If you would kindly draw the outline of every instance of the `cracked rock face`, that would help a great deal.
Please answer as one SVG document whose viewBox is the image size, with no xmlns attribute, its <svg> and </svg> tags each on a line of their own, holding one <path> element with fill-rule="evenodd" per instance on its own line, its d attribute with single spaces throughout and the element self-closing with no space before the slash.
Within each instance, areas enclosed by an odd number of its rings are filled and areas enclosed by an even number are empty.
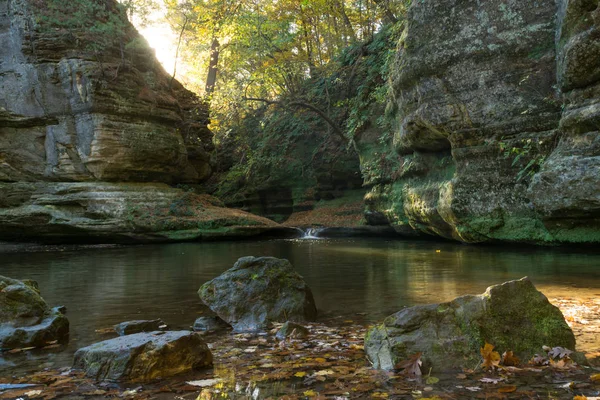
<svg viewBox="0 0 600 400">
<path fill-rule="evenodd" d="M 376 182 L 368 198 L 369 212 L 380 212 L 400 234 L 408 229 L 467 242 L 503 241 L 541 243 L 600 243 L 600 139 L 599 126 L 600 41 L 598 0 L 560 1 L 429 0 L 412 2 L 392 73 L 392 97 L 389 107 L 396 119 L 392 146 L 398 158 L 398 169 Z"/>
<path fill-rule="evenodd" d="M 105 49 L 100 57 L 86 51 L 85 43 L 93 39 L 86 36 L 84 31 L 59 29 L 38 22 L 49 18 L 47 9 L 35 1 L 19 0 L 1 0 L 0 5 L 0 117 L 0 180 L 9 181 L 92 181 L 96 180 L 113 181 L 201 182 L 210 175 L 211 132 L 207 128 L 207 107 L 165 72 L 155 59 L 153 52 L 128 22 L 121 37 Z M 120 43 L 132 44 L 121 54 Z M 88 21 L 91 27 L 96 21 Z"/>
<path fill-rule="evenodd" d="M 211 174 L 212 133 L 207 128 L 208 106 L 163 70 L 146 42 L 120 12 L 116 1 L 110 0 L 97 3 L 116 24 L 124 27 L 117 34 L 93 32 L 90 27 L 101 26 L 103 19 L 82 13 L 84 20 L 69 28 L 54 23 L 50 3 L 57 7 L 68 7 L 68 3 L 57 0 L 0 0 L 0 236 L 2 240 L 54 242 L 127 242 L 174 241 L 259 234 L 277 225 L 268 220 L 225 208 L 219 201 L 167 186 L 182 183 L 193 186 L 206 180 Z M 93 50 L 98 43 L 104 43 L 102 51 Z"/>
<path fill-rule="evenodd" d="M 22 281 L 0 276 L 0 349 L 11 349 L 29 347 L 44 347 L 56 341 L 63 342 L 68 340 L 69 330 L 69 321 L 62 311 L 62 307 L 50 308 L 41 296 L 36 281 Z"/>
</svg>

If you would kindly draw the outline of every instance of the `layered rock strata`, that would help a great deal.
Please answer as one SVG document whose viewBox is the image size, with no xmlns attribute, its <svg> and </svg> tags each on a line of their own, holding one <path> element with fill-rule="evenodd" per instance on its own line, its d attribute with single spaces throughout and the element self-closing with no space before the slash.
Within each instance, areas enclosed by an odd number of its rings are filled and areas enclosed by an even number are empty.
<svg viewBox="0 0 600 400">
<path fill-rule="evenodd" d="M 152 240 L 158 236 L 164 240 L 177 240 L 204 236 L 189 231 L 214 231 L 220 236 L 241 221 L 267 229 L 274 225 L 267 221 L 220 208 L 212 224 L 209 210 L 189 206 L 201 204 L 203 199 L 171 188 L 165 184 L 198 184 L 211 175 L 212 133 L 207 129 L 208 115 L 207 106 L 168 74 L 156 60 L 153 51 L 127 20 L 124 10 L 115 0 L 83 2 L 77 13 L 70 12 L 78 4 L 56 0 L 0 0 L 0 234 L 3 240 L 84 240 L 110 242 L 128 240 Z"/>
<path fill-rule="evenodd" d="M 371 180 L 372 190 L 367 196 L 368 212 L 382 214 L 399 233 L 419 232 L 467 242 L 503 241 L 541 243 L 600 243 L 600 13 L 597 0 L 559 1 L 426 0 L 412 2 L 391 77 L 392 95 L 387 113 L 395 116 L 394 138 L 390 146 L 396 154 L 398 167 Z"/>
</svg>

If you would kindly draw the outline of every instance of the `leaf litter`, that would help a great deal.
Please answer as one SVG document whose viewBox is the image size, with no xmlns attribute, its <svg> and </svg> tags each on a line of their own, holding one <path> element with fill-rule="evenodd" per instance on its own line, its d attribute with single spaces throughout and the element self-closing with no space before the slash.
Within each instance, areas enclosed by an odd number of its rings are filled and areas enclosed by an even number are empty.
<svg viewBox="0 0 600 400">
<path fill-rule="evenodd" d="M 592 399 L 600 397 L 600 370 L 579 366 L 570 359 L 570 349 L 550 348 L 541 349 L 538 355 L 523 363 L 509 350 L 500 355 L 491 343 L 485 343 L 481 350 L 481 362 L 479 367 L 452 374 L 429 370 L 427 376 L 421 371 L 423 354 L 418 353 L 396 363 L 397 370 L 389 372 L 372 369 L 364 356 L 363 339 L 368 327 L 364 324 L 331 319 L 324 323 L 307 324 L 310 333 L 309 338 L 278 340 L 273 335 L 233 334 L 205 336 L 213 352 L 215 364 L 213 369 L 198 371 L 138 386 L 99 383 L 85 377 L 79 372 L 67 368 L 41 371 L 21 377 L 0 377 L 0 399 L 104 399 L 109 398 L 214 400 L 219 399 L 363 399 L 518 399 L 523 398 Z M 33 386 L 11 386 L 7 385 L 37 385 Z"/>
</svg>

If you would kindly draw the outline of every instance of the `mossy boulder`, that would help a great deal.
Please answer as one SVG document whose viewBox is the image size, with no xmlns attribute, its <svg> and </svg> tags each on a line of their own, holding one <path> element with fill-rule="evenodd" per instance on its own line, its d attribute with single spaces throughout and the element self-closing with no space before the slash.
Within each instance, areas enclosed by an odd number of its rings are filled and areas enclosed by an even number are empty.
<svg viewBox="0 0 600 400">
<path fill-rule="evenodd" d="M 311 291 L 303 279 L 293 268 L 289 261 L 272 257 L 241 257 L 233 267 L 216 278 L 206 283 L 199 289 L 198 293 L 202 301 L 221 318 L 232 326 L 235 331 L 258 331 L 265 330 L 271 322 L 285 322 L 289 320 L 301 322 L 314 320 L 318 314 Z"/>
<path fill-rule="evenodd" d="M 83 370 L 88 377 L 101 381 L 118 381 L 145 382 L 211 366 L 212 362 L 212 355 L 206 344 L 198 334 L 188 331 L 172 331 L 166 332 L 157 331 L 148 333 L 138 333 L 124 336 L 100 342 L 78 350 L 74 357 L 74 368 Z"/>
<path fill-rule="evenodd" d="M 62 312 L 62 308 L 58 307 L 51 309 L 41 296 L 36 281 L 26 280 L 22 281 L 0 276 L 0 349 L 9 349 L 27 347 L 43 347 L 56 340 L 63 342 L 68 339 L 69 327 L 68 319 Z"/>
<path fill-rule="evenodd" d="M 538 291 L 528 278 L 524 278 L 489 287 L 483 295 L 467 295 L 446 303 L 416 306 L 404 309 L 386 318 L 383 323 L 370 329 L 365 339 L 365 352 L 375 368 L 390 370 L 399 362 L 418 352 L 423 352 L 422 360 L 426 368 L 432 367 L 436 370 L 448 370 L 464 368 L 474 368 L 480 361 L 480 349 L 487 342 L 494 345 L 500 353 L 511 350 L 523 360 L 529 359 L 536 353 L 542 352 L 542 346 L 559 346 L 571 349 L 575 349 L 575 339 L 560 310 L 549 302 L 545 295 Z"/>
</svg>

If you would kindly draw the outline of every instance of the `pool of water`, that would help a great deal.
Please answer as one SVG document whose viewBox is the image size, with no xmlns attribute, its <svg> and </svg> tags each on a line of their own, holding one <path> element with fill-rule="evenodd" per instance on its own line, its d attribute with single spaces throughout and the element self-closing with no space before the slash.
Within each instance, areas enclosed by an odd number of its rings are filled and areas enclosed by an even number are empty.
<svg viewBox="0 0 600 400">
<path fill-rule="evenodd" d="M 43 296 L 51 306 L 66 305 L 71 326 L 70 344 L 58 350 L 7 356 L 0 364 L 0 375 L 49 367 L 69 366 L 76 349 L 107 338 L 98 332 L 122 321 L 161 318 L 172 327 L 188 328 L 199 315 L 206 312 L 196 293 L 201 285 L 229 268 L 241 256 L 273 256 L 289 259 L 311 287 L 319 310 L 325 317 L 342 316 L 352 319 L 359 314 L 368 321 L 376 321 L 405 306 L 444 301 L 469 293 L 481 293 L 487 286 L 527 276 L 548 296 L 579 296 L 591 298 L 600 297 L 600 251 L 593 251 L 535 248 L 484 247 L 445 243 L 356 238 L 352 239 L 289 240 L 193 243 L 28 253 L 0 253 L 0 274 L 19 279 L 38 280 Z"/>
</svg>

